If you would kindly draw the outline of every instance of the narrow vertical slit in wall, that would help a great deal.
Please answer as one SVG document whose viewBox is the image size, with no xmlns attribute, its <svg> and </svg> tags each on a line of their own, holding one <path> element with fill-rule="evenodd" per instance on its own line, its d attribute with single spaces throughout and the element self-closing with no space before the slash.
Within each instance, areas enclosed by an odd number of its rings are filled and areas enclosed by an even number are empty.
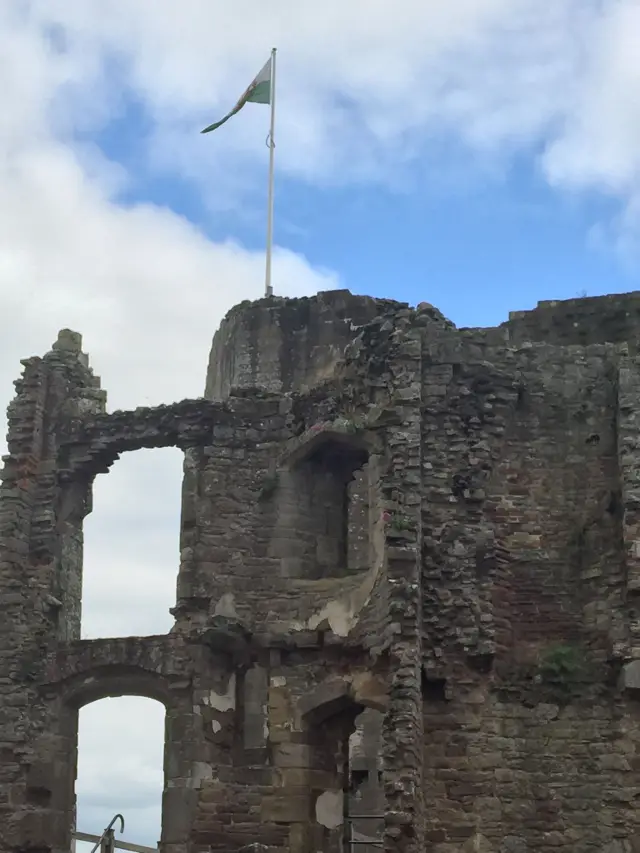
<svg viewBox="0 0 640 853">
<path fill-rule="evenodd" d="M 118 831 L 115 838 L 154 848 L 160 839 L 162 798 L 164 783 L 163 765 L 164 759 L 165 707 L 157 701 L 136 696 L 101 699 L 82 708 L 79 713 L 78 770 L 75 787 L 76 797 L 76 830 L 99 836 L 117 812 L 125 818 L 125 831 L 122 837 Z M 77 853 L 89 853 L 94 845 L 87 842 L 77 842 Z"/>
<path fill-rule="evenodd" d="M 350 492 L 350 488 L 352 477 L 350 477 L 345 480 L 341 495 L 341 508 L 342 512 L 341 519 L 340 563 L 345 568 L 349 568 L 350 520 L 350 511 L 351 507 Z"/>
<path fill-rule="evenodd" d="M 82 594 L 82 637 L 87 638 L 161 634 L 170 630 L 174 620 L 168 610 L 175 605 L 176 585 L 179 563 L 180 512 L 183 453 L 175 447 L 125 453 L 108 474 L 96 477 L 93 489 L 93 509 L 84 522 L 83 589 Z"/>
<path fill-rule="evenodd" d="M 362 571 L 370 568 L 370 550 L 371 530 L 369 464 L 368 462 L 353 471 L 348 486 L 347 530 L 348 542 L 347 552 L 348 554 L 347 565 L 350 571 Z"/>
</svg>

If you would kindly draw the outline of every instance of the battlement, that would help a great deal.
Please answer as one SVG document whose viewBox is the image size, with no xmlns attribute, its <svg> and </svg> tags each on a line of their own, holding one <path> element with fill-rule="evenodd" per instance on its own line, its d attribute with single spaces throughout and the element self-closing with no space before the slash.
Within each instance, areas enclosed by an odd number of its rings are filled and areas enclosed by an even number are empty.
<svg viewBox="0 0 640 853">
<path fill-rule="evenodd" d="M 512 341 L 543 341 L 560 345 L 585 345 L 608 342 L 615 343 L 627 342 L 634 348 L 640 333 L 640 290 L 631 293 L 579 298 L 561 301 L 541 301 L 534 310 L 510 312 L 507 327 Z"/>
</svg>

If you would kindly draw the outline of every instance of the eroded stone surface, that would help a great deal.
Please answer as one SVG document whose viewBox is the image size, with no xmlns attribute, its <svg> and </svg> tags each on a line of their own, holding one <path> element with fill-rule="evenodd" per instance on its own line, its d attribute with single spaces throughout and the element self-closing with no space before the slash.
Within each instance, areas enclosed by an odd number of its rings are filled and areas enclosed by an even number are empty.
<svg viewBox="0 0 640 853">
<path fill-rule="evenodd" d="M 8 448 L 0 495 L 0 852 L 69 851 L 74 818 L 74 760 L 78 707 L 108 695 L 139 694 L 161 700 L 167 709 L 162 844 L 165 853 L 255 850 L 290 853 L 342 851 L 350 812 L 354 839 L 383 837 L 386 851 L 440 853 L 558 851 L 639 851 L 636 814 L 640 777 L 640 438 L 640 293 L 540 305 L 535 311 L 515 313 L 498 329 L 457 329 L 431 305 L 410 306 L 337 291 L 302 300 L 268 299 L 234 308 L 213 340 L 205 398 L 111 414 L 77 333 L 65 329 L 45 357 L 26 359 L 9 412 Z M 181 447 L 185 460 L 175 625 L 167 636 L 80 641 L 83 518 L 91 511 L 91 484 L 124 452 L 169 445 Z"/>
</svg>

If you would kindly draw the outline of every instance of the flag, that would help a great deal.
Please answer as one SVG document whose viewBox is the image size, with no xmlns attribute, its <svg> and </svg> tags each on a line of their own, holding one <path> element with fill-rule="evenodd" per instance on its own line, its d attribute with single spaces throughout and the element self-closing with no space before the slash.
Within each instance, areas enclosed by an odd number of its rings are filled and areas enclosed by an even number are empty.
<svg viewBox="0 0 640 853">
<path fill-rule="evenodd" d="M 220 120 L 206 127 L 201 133 L 208 133 L 218 128 L 225 123 L 234 115 L 238 113 L 246 103 L 250 102 L 269 105 L 271 101 L 272 65 L 272 56 L 264 66 L 230 112 Z"/>
</svg>

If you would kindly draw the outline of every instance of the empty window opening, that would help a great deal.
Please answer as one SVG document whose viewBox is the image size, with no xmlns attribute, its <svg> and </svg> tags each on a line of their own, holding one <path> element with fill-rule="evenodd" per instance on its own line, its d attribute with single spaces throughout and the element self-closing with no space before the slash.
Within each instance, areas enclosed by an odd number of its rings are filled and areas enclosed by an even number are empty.
<svg viewBox="0 0 640 853">
<path fill-rule="evenodd" d="M 343 700 L 332 700 L 314 709 L 308 717 L 313 769 L 322 770 L 329 786 L 329 779 L 333 775 L 333 785 L 318 796 L 315 805 L 315 812 L 318 834 L 314 839 L 317 849 L 347 853 L 359 853 L 363 850 L 379 853 L 384 821 L 385 802 L 381 776 L 381 755 L 383 714 L 375 709 L 362 707 L 343 696 Z"/>
<path fill-rule="evenodd" d="M 347 848 L 351 848 L 350 853 L 356 853 L 380 851 L 379 843 L 384 826 L 383 818 L 385 803 L 382 782 L 382 771 L 381 754 L 383 714 L 375 709 L 367 708 L 355 719 L 355 730 L 349 738 L 349 777 L 347 811 L 349 818 L 349 830 Z M 355 841 L 359 843 L 349 845 L 348 841 Z"/>
<path fill-rule="evenodd" d="M 124 834 L 116 833 L 116 839 L 155 848 L 161 836 L 161 813 L 164 782 L 163 764 L 164 756 L 165 708 L 160 702 L 136 696 L 128 696 L 97 701 L 82 708 L 79 714 L 78 760 L 76 786 L 76 831 L 99 836 L 118 812 L 125 818 Z M 78 841 L 76 847 L 77 853 L 91 853 L 94 843 Z"/>
<path fill-rule="evenodd" d="M 284 574 L 311 579 L 338 577 L 365 570 L 370 566 L 371 482 L 369 457 L 365 450 L 342 441 L 331 438 L 321 443 L 284 476 L 279 521 L 285 542 L 289 549 L 282 554 Z"/>
<path fill-rule="evenodd" d="M 175 447 L 125 453 L 114 465 L 108 474 L 98 476 L 94 482 L 92 512 L 85 518 L 82 603 L 82 637 L 87 638 L 161 634 L 170 630 L 174 620 L 168 610 L 175 605 L 177 575 L 179 564 L 179 533 L 183 453 Z"/>
</svg>

